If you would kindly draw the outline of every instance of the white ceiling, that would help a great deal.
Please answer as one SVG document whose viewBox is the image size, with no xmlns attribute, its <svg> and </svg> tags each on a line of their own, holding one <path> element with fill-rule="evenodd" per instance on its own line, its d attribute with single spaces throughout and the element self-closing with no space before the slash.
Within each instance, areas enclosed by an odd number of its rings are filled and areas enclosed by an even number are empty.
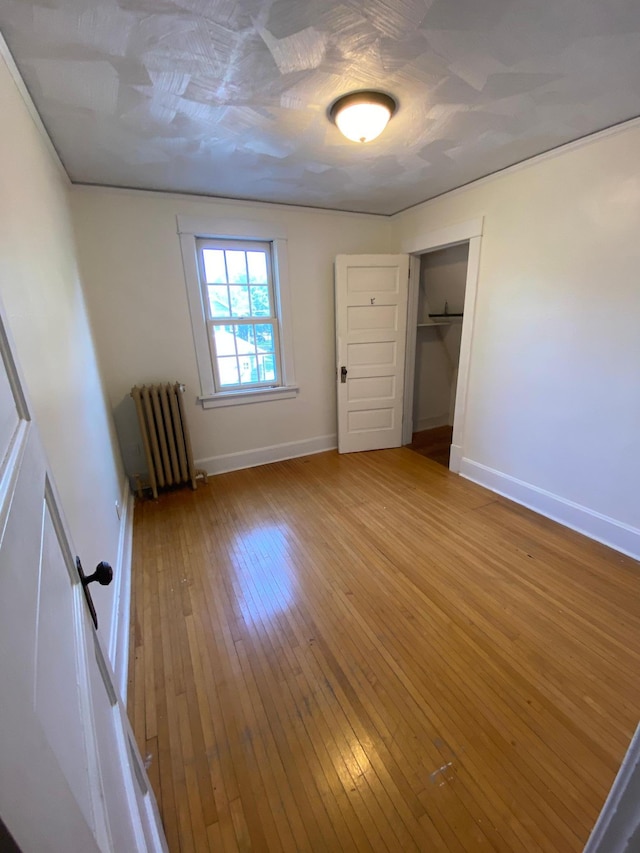
<svg viewBox="0 0 640 853">
<path fill-rule="evenodd" d="M 73 182 L 186 192 L 390 214 L 564 143 L 640 114 L 640 0 L 233 0 L 0 0 L 0 27 L 41 116 Z M 401 107 L 381 138 L 365 146 L 345 141 L 326 117 L 327 107 L 338 95 L 370 86 L 395 94 Z"/>
</svg>

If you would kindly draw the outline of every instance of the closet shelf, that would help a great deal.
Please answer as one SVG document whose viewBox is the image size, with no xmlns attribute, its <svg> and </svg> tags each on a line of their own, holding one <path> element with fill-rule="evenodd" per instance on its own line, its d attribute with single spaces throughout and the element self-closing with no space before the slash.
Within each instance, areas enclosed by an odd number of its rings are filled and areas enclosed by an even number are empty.
<svg viewBox="0 0 640 853">
<path fill-rule="evenodd" d="M 417 326 L 419 328 L 425 328 L 441 326 L 447 326 L 451 325 L 450 323 L 441 321 L 440 322 L 436 321 L 437 322 L 418 323 Z"/>
<path fill-rule="evenodd" d="M 428 317 L 440 318 L 463 317 L 463 313 L 430 313 Z"/>
</svg>

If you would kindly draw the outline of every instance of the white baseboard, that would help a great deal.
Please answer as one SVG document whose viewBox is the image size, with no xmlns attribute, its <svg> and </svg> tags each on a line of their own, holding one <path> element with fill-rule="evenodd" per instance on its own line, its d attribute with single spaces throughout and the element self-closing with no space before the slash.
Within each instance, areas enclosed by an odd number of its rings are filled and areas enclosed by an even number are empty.
<svg viewBox="0 0 640 853">
<path fill-rule="evenodd" d="M 448 425 L 450 422 L 449 414 L 446 413 L 438 416 L 427 417 L 416 420 L 413 425 L 413 431 L 416 432 L 432 429 L 442 426 Z"/>
<path fill-rule="evenodd" d="M 202 468 L 209 474 L 213 475 L 262 465 L 274 462 L 318 453 L 337 448 L 337 435 L 333 434 L 292 442 L 196 460 L 195 464 L 197 468 Z"/>
<path fill-rule="evenodd" d="M 459 472 L 462 476 L 560 523 L 640 561 L 640 529 L 630 526 L 578 504 L 466 458 L 462 458 Z"/>
<path fill-rule="evenodd" d="M 117 561 L 114 571 L 117 586 L 114 595 L 109 648 L 109 658 L 115 677 L 115 686 L 122 701 L 126 705 L 128 674 L 128 664 L 131 592 L 131 574 L 134 498 L 130 490 L 128 478 L 125 478 L 121 505 L 122 511 Z"/>
<path fill-rule="evenodd" d="M 449 469 L 454 473 L 460 473 L 461 464 L 462 460 L 462 446 L 453 444 L 450 447 L 450 460 Z"/>
</svg>

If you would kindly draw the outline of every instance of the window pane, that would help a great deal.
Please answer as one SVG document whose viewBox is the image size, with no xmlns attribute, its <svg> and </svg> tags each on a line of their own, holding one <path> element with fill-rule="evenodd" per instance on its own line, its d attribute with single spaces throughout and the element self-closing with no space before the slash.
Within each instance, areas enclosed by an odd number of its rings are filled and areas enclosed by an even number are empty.
<svg viewBox="0 0 640 853">
<path fill-rule="evenodd" d="M 266 286 L 250 286 L 251 308 L 251 312 L 253 316 L 272 316 L 269 295 L 269 288 Z"/>
<path fill-rule="evenodd" d="M 273 325 L 264 323 L 255 325 L 256 344 L 257 342 L 258 352 L 273 351 L 274 347 L 274 334 Z"/>
<path fill-rule="evenodd" d="M 276 381 L 275 354 L 271 353 L 271 354 L 258 355 L 258 363 L 259 381 Z"/>
<path fill-rule="evenodd" d="M 237 283 L 235 284 L 247 283 L 247 276 L 245 255 L 245 251 L 236 251 L 226 250 L 227 269 L 230 283 Z"/>
<path fill-rule="evenodd" d="M 207 283 L 225 283 L 227 282 L 224 260 L 224 251 L 215 249 L 203 249 L 203 257 L 205 272 L 205 279 Z"/>
<path fill-rule="evenodd" d="M 231 357 L 218 358 L 218 368 L 221 386 L 238 385 L 239 383 L 239 376 L 238 363 L 235 356 Z"/>
<path fill-rule="evenodd" d="M 213 318 L 230 316 L 229 299 L 228 289 L 226 285 L 208 285 L 208 292 L 210 307 L 210 316 Z"/>
<path fill-rule="evenodd" d="M 282 379 L 279 363 L 277 319 L 278 305 L 274 270 L 271 266 L 271 243 L 264 241 L 249 242 L 206 239 L 197 241 L 199 277 L 204 306 L 205 327 L 208 331 L 217 390 L 226 392 L 234 389 L 253 390 L 252 386 L 276 386 Z"/>
<path fill-rule="evenodd" d="M 230 292 L 231 315 L 235 317 L 250 317 L 249 300 L 249 288 L 246 286 L 230 286 L 229 290 Z"/>
<path fill-rule="evenodd" d="M 248 384 L 257 382 L 258 378 L 257 359 L 255 355 L 243 355 L 238 358 L 240 366 L 240 382 L 243 384 Z"/>
<path fill-rule="evenodd" d="M 246 252 L 249 275 L 249 283 L 262 284 L 268 284 L 267 273 L 266 255 L 263 252 L 250 251 Z"/>
<path fill-rule="evenodd" d="M 239 355 L 244 354 L 255 354 L 255 333 L 252 325 L 236 325 L 234 328 L 236 339 L 237 352 Z"/>
<path fill-rule="evenodd" d="M 236 352 L 235 347 L 234 326 L 215 326 L 214 331 L 214 335 L 215 347 L 217 356 L 222 356 L 235 355 Z"/>
</svg>

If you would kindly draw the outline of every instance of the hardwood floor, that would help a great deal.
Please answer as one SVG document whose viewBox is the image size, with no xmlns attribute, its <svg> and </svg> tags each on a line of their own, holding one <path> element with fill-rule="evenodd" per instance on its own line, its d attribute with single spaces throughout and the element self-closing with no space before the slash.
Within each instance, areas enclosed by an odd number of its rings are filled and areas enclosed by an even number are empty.
<svg viewBox="0 0 640 853">
<path fill-rule="evenodd" d="M 171 851 L 484 851 L 580 851 L 594 824 L 638 720 L 640 701 L 640 575 L 637 563 L 469 483 L 406 449 L 340 456 L 332 452 L 211 478 L 208 485 L 136 504 L 129 712 L 158 799 Z"/>
<path fill-rule="evenodd" d="M 450 460 L 450 448 L 452 441 L 453 426 L 443 426 L 421 431 L 413 434 L 411 443 L 408 448 L 442 465 L 448 469 Z"/>
</svg>

